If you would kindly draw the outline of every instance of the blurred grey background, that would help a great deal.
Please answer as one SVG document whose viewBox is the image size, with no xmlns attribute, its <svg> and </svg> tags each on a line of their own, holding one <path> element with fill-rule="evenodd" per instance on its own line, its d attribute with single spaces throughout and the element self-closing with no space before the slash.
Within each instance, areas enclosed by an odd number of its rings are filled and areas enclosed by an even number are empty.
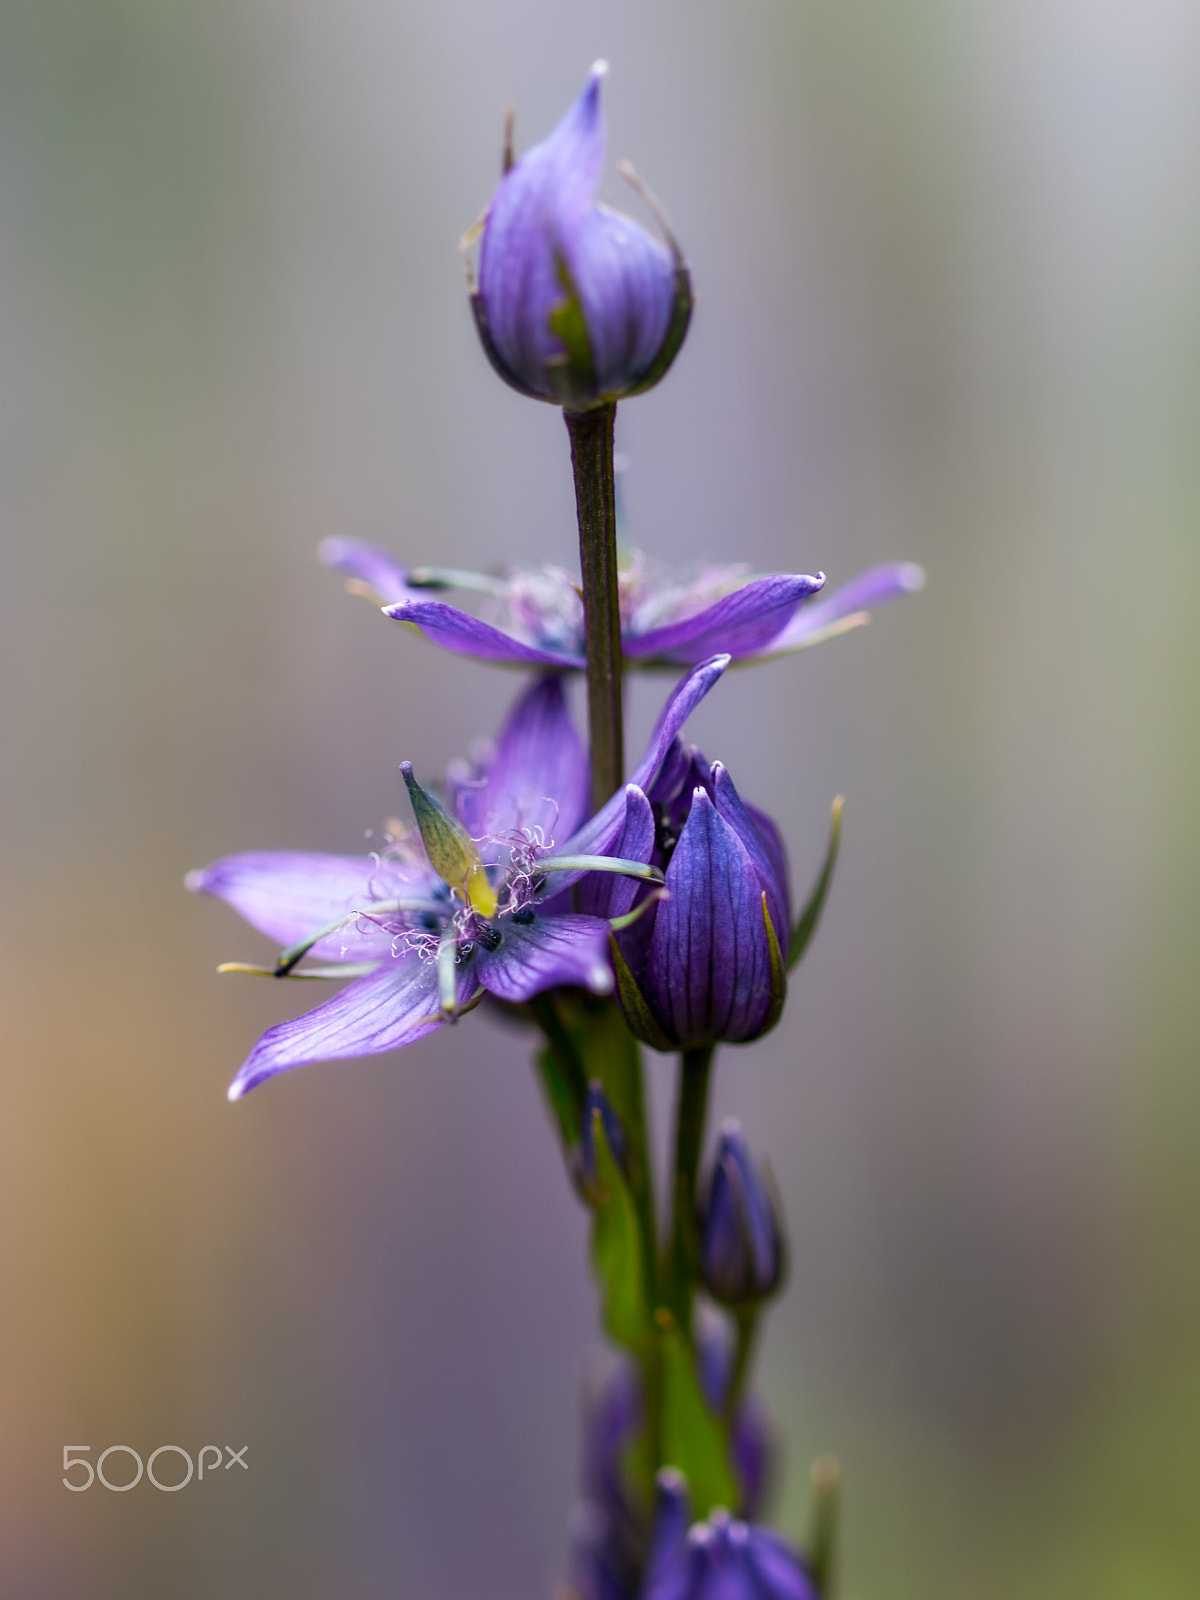
<svg viewBox="0 0 1200 1600">
<path fill-rule="evenodd" d="M 497 180 L 501 103 L 514 101 L 521 147 L 545 135 L 603 54 L 613 157 L 629 155 L 665 200 L 690 257 L 700 298 L 689 342 L 667 382 L 619 413 L 631 536 L 661 558 L 707 556 L 843 578 L 886 558 L 920 559 L 929 588 L 818 652 L 727 679 L 694 719 L 693 734 L 785 828 L 798 886 L 817 868 L 832 795 L 847 794 L 845 849 L 826 922 L 771 1039 L 721 1057 L 717 1111 L 737 1111 L 780 1177 L 792 1228 L 793 1280 L 764 1340 L 762 1384 L 787 1436 L 783 1526 L 803 1532 L 809 1458 L 832 1450 L 846 1472 L 845 1594 L 860 1600 L 1190 1600 L 1200 1587 L 1200 1062 L 1195 597 L 1200 570 L 1200 11 L 1184 0 L 672 0 L 571 8 L 541 0 L 7 0 L 0 10 L 0 499 L 3 721 L 0 1569 L 13 1600 L 549 1598 L 560 1570 L 576 1463 L 578 1386 L 596 1339 L 583 1229 L 528 1069 L 528 1041 L 477 1016 L 399 1055 L 295 1072 L 229 1108 L 223 1090 L 258 1031 L 310 997 L 213 973 L 265 948 L 226 908 L 184 896 L 184 870 L 243 847 L 352 850 L 400 804 L 399 759 L 430 773 L 496 725 L 516 681 L 437 654 L 344 594 L 312 552 L 332 532 L 381 541 L 405 558 L 471 565 L 572 557 L 573 515 L 562 421 L 495 381 L 474 341 L 455 244 Z M 249 1444 L 250 1473 L 219 1473 L 177 1495 L 64 1491 L 62 1445 Z M 632 737 L 644 735 L 665 685 L 635 688 Z M 660 1127 L 673 1066 L 651 1058 Z"/>
</svg>

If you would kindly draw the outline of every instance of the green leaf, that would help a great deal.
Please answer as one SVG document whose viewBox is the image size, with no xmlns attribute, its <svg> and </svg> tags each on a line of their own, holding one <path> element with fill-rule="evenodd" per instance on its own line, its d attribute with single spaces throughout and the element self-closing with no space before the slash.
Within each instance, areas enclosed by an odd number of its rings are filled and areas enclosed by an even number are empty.
<svg viewBox="0 0 1200 1600">
<path fill-rule="evenodd" d="M 812 939 L 824 908 L 840 846 L 843 805 L 843 797 L 837 796 L 832 805 L 830 836 L 822 869 L 806 905 L 792 931 L 787 958 L 787 967 L 790 972 L 798 964 Z"/>
<path fill-rule="evenodd" d="M 592 1239 L 592 1267 L 601 1289 L 603 1325 L 614 1341 L 633 1351 L 644 1350 L 650 1330 L 649 1314 L 646 1299 L 643 1255 L 638 1213 L 630 1186 L 609 1145 L 600 1113 L 594 1112 L 592 1129 L 598 1178 Z"/>
<path fill-rule="evenodd" d="M 661 1428 L 663 1464 L 676 1467 L 686 1477 L 692 1494 L 695 1518 L 703 1519 L 717 1506 L 736 1511 L 739 1497 L 737 1486 L 728 1460 L 723 1422 L 709 1409 L 700 1388 L 693 1349 L 668 1313 L 659 1311 L 658 1322 L 662 1363 L 662 1405 Z"/>
</svg>

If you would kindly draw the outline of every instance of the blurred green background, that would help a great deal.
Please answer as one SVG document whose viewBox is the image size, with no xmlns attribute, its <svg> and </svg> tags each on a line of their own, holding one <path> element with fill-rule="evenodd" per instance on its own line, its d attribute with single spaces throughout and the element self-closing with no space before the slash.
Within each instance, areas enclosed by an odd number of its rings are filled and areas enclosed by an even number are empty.
<svg viewBox="0 0 1200 1600">
<path fill-rule="evenodd" d="M 474 342 L 455 244 L 497 179 L 501 102 L 516 102 L 521 146 L 546 134 L 599 54 L 609 57 L 611 156 L 629 155 L 663 197 L 689 253 L 701 299 L 671 379 L 618 417 L 632 537 L 662 558 L 721 557 L 842 578 L 890 557 L 924 562 L 929 588 L 843 641 L 721 684 L 692 733 L 784 827 L 800 885 L 819 861 L 831 796 L 847 794 L 846 846 L 828 917 L 773 1037 L 720 1060 L 717 1112 L 736 1111 L 779 1175 L 792 1228 L 793 1281 L 766 1334 L 761 1379 L 789 1448 L 782 1524 L 803 1531 L 808 1459 L 832 1450 L 846 1472 L 845 1595 L 861 1600 L 1189 1600 L 1200 1591 L 1200 770 L 1196 736 L 1200 475 L 1200 11 L 1186 0 L 629 0 L 588 8 L 531 0 L 7 0 L 0 10 L 0 601 L 3 698 L 0 1567 L 12 1600 L 327 1600 L 549 1600 L 561 1566 L 576 1467 L 578 1387 L 596 1337 L 583 1225 L 538 1101 L 523 1039 L 477 1016 L 397 1056 L 295 1072 L 229 1108 L 223 1090 L 259 1030 L 311 997 L 213 974 L 217 961 L 265 952 L 225 907 L 184 896 L 184 870 L 243 847 L 352 850 L 400 804 L 399 759 L 429 774 L 495 726 L 515 681 L 439 655 L 344 595 L 312 551 L 331 532 L 378 540 L 413 561 L 572 560 L 573 516 L 562 422 L 495 381 Z M 217 1473 L 176 1496 L 62 1489 L 62 1445 L 249 1444 L 250 1473 Z M 642 737 L 663 688 L 635 688 L 632 737 Z M 651 1061 L 661 1128 L 672 1065 Z"/>
</svg>

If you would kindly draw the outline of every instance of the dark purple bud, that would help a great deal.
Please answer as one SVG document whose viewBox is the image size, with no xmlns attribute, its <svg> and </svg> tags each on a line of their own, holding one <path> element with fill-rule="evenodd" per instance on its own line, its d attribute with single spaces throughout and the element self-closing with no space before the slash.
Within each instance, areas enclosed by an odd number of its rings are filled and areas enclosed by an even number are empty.
<svg viewBox="0 0 1200 1600">
<path fill-rule="evenodd" d="M 618 1167 L 624 1171 L 626 1167 L 626 1142 L 621 1122 L 599 1083 L 593 1080 L 588 1086 L 583 1113 L 577 1164 L 578 1182 L 585 1195 L 592 1199 L 603 1186 L 597 1149 L 598 1131 L 602 1130 L 604 1140 Z"/>
<path fill-rule="evenodd" d="M 769 1187 L 756 1167 L 737 1121 L 729 1118 L 723 1125 L 700 1222 L 700 1267 L 704 1286 L 715 1300 L 736 1310 L 753 1306 L 773 1294 L 782 1280 L 784 1251 L 777 1214 Z"/>
<path fill-rule="evenodd" d="M 605 132 L 600 89 L 607 65 L 596 63 L 583 90 L 552 134 L 521 157 L 506 173 L 492 199 L 483 229 L 477 285 L 471 301 L 485 350 L 499 374 L 519 392 L 578 411 L 646 389 L 664 375 L 684 339 L 692 303 L 688 273 L 673 239 L 666 247 L 632 219 L 595 201 L 604 166 Z"/>
<path fill-rule="evenodd" d="M 641 1600 L 819 1600 L 817 1588 L 797 1553 L 774 1530 L 733 1518 L 724 1510 L 713 1511 L 706 1522 L 694 1524 L 685 1534 L 681 1530 L 679 1489 L 659 1474 L 659 1531 Z"/>
<path fill-rule="evenodd" d="M 677 755 L 664 763 L 664 779 L 650 794 L 659 828 L 658 850 L 665 865 L 667 897 L 649 914 L 654 922 L 641 932 L 636 975 L 647 1006 L 659 1030 L 658 1047 L 685 1047 L 755 1040 L 775 1025 L 783 1005 L 790 912 L 785 863 L 777 832 L 768 819 L 744 806 L 725 768 L 693 754 L 685 766 Z"/>
</svg>

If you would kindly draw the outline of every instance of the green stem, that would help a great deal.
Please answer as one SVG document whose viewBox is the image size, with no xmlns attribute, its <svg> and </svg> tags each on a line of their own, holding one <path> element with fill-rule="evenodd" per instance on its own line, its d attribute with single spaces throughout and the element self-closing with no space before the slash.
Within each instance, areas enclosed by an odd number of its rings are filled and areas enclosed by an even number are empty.
<svg viewBox="0 0 1200 1600">
<path fill-rule="evenodd" d="M 533 996 L 529 1003 L 531 1013 L 544 1035 L 558 1071 L 555 1077 L 547 1081 L 547 1090 L 553 1103 L 559 1110 L 565 1142 L 570 1142 L 568 1128 L 573 1129 L 576 1139 L 581 1125 L 586 1097 L 587 1085 L 585 1070 L 569 1034 L 560 1018 L 549 993 Z"/>
<path fill-rule="evenodd" d="M 692 1288 L 698 1253 L 696 1237 L 696 1194 L 700 1155 L 703 1141 L 714 1047 L 704 1046 L 682 1051 L 676 1130 L 673 1194 L 674 1206 L 672 1251 L 673 1263 L 673 1285 L 672 1310 L 681 1329 L 690 1337 Z"/>
<path fill-rule="evenodd" d="M 593 811 L 619 789 L 624 776 L 622 673 L 613 450 L 616 403 L 611 401 L 584 412 L 563 411 L 570 439 L 578 522 L 587 662 L 587 686 Z"/>
<path fill-rule="evenodd" d="M 758 1326 L 758 1306 L 736 1313 L 736 1341 L 733 1365 L 724 1401 L 723 1412 L 727 1428 L 732 1426 L 745 1385 Z"/>
</svg>

